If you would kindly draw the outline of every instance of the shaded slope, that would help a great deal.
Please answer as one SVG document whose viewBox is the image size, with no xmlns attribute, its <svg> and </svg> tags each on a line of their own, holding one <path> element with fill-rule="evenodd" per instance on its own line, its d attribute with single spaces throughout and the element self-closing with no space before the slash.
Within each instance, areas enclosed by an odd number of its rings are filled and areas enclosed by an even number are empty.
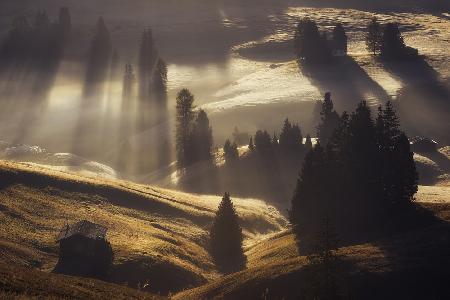
<svg viewBox="0 0 450 300">
<path fill-rule="evenodd" d="M 449 227 L 450 215 L 450 203 L 423 203 L 422 206 L 433 211 L 437 219 L 426 226 L 393 234 L 388 237 L 362 244 L 340 248 L 337 253 L 339 260 L 338 269 L 340 273 L 339 288 L 342 295 L 356 299 L 444 299 L 450 292 L 446 279 L 450 277 L 450 231 Z M 248 248 L 246 252 L 249 259 L 249 268 L 241 272 L 229 275 L 209 284 L 177 294 L 174 299 L 261 299 L 298 299 L 306 294 L 311 283 L 311 270 L 314 270 L 305 256 L 298 256 L 294 235 L 287 230 L 265 239 Z"/>
<path fill-rule="evenodd" d="M 110 281 L 126 283 L 134 287 L 143 286 L 148 283 L 145 289 L 154 292 L 166 293 L 200 285 L 219 276 L 206 249 L 207 245 L 208 228 L 221 197 L 211 196 L 199 196 L 181 193 L 123 181 L 92 179 L 50 170 L 31 164 L 4 162 L 0 163 L 0 223 L 7 225 L 0 228 L 0 262 L 15 266 L 24 266 L 37 268 L 46 271 L 52 271 L 58 258 L 58 248 L 55 241 L 57 233 L 67 223 L 73 223 L 84 218 L 108 228 L 107 238 L 111 243 L 116 256 Z M 246 242 L 250 243 L 261 235 L 283 229 L 286 221 L 275 209 L 258 200 L 242 199 L 233 199 L 242 220 Z"/>
</svg>

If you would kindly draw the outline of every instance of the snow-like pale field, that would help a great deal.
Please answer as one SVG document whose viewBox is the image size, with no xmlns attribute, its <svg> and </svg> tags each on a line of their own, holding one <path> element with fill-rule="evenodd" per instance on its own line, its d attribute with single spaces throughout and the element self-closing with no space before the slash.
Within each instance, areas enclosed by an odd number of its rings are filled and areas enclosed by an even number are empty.
<svg viewBox="0 0 450 300">
<path fill-rule="evenodd" d="M 204 108 L 213 113 L 242 106 L 249 106 L 279 102 L 307 101 L 320 99 L 323 90 L 316 86 L 309 77 L 302 74 L 293 58 L 291 43 L 295 26 L 300 18 L 307 17 L 316 20 L 322 30 L 331 31 L 336 22 L 340 22 L 345 26 L 349 39 L 349 54 L 368 75 L 375 82 L 391 97 L 395 97 L 397 93 L 406 83 L 372 60 L 365 49 L 364 36 L 365 26 L 374 15 L 382 22 L 397 22 L 401 24 L 406 44 L 418 48 L 420 54 L 425 55 L 427 63 L 432 67 L 446 80 L 450 75 L 450 19 L 444 15 L 439 16 L 428 14 L 405 13 L 391 14 L 374 13 L 355 10 L 304 8 L 290 7 L 278 15 L 269 16 L 272 32 L 257 40 L 252 40 L 233 46 L 230 52 L 230 58 L 226 64 L 222 65 L 220 70 L 213 66 L 200 67 L 171 65 L 169 69 L 170 88 L 176 90 L 183 86 L 191 86 L 194 92 L 202 89 L 202 85 L 208 85 Z M 375 105 L 379 100 L 367 90 L 366 100 L 371 100 Z M 237 20 L 236 26 L 245 26 L 242 21 Z M 266 53 L 259 55 L 264 49 Z"/>
<path fill-rule="evenodd" d="M 118 50 L 123 64 L 129 62 L 136 64 L 137 42 L 143 29 L 152 26 L 159 51 L 168 64 L 168 99 L 169 119 L 164 126 L 168 132 L 173 133 L 175 98 L 181 88 L 189 88 L 195 96 L 195 104 L 208 112 L 214 132 L 216 146 L 221 147 L 236 125 L 241 131 L 253 133 L 258 129 L 278 132 L 285 117 L 299 123 L 305 133 L 314 134 L 316 124 L 311 124 L 312 101 L 320 99 L 326 91 L 331 91 L 338 109 L 353 107 L 356 102 L 364 99 L 374 106 L 390 98 L 395 98 L 400 89 L 412 83 L 372 59 L 365 49 L 362 31 L 374 15 L 382 22 L 395 21 L 401 23 L 406 43 L 419 49 L 430 69 L 437 72 L 442 81 L 450 79 L 450 17 L 446 14 L 408 13 L 376 13 L 351 9 L 289 7 L 281 5 L 254 7 L 201 7 L 187 11 L 159 3 L 157 7 L 139 10 L 130 6 L 130 15 L 93 9 L 81 14 L 81 8 L 71 7 L 77 36 L 88 36 L 97 17 L 102 13 L 111 31 L 114 45 Z M 0 138 L 17 143 L 36 144 L 55 152 L 76 152 L 77 137 L 84 122 L 95 119 L 95 131 L 89 134 L 102 137 L 91 143 L 105 162 L 110 162 L 110 157 L 117 156 L 117 142 L 123 142 L 123 136 L 118 136 L 121 114 L 121 78 L 107 84 L 104 94 L 86 111 L 81 111 L 84 68 L 77 60 L 67 60 L 62 63 L 44 104 L 32 108 L 24 101 L 10 101 L 2 105 L 3 115 L 0 121 Z M 344 23 L 349 39 L 349 61 L 338 69 L 315 73 L 299 68 L 293 57 L 292 39 L 297 21 L 306 16 L 316 20 L 321 29 L 329 31 L 336 22 Z M 157 145 L 159 126 L 141 133 L 132 131 L 127 134 L 132 143 L 144 135 L 150 136 L 147 145 Z M 88 38 L 83 38 L 78 45 L 73 45 L 79 55 L 86 51 Z M 18 83 L 15 88 L 8 87 L 9 91 L 23 92 L 23 86 Z M 0 81 L 0 91 L 9 83 Z M 130 119 L 140 112 L 131 111 Z M 8 23 L 0 14 L 2 24 Z M 58 12 L 53 8 L 51 18 Z"/>
</svg>

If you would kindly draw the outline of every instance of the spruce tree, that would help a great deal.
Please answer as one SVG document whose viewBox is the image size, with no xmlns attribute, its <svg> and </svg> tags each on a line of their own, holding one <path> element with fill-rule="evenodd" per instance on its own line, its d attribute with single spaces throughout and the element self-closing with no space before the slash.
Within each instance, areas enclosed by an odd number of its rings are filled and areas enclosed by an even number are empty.
<svg viewBox="0 0 450 300">
<path fill-rule="evenodd" d="M 337 126 L 339 121 L 339 117 L 337 113 L 334 109 L 332 100 L 331 99 L 331 93 L 327 92 L 322 103 L 322 109 L 320 113 L 321 117 L 321 121 L 317 128 L 317 136 L 319 140 L 322 145 L 326 145 L 329 139 L 333 133 Z"/>
<path fill-rule="evenodd" d="M 382 32 L 381 27 L 376 18 L 373 18 L 367 27 L 365 39 L 367 49 L 374 55 L 378 54 L 381 50 L 382 36 Z"/>
<path fill-rule="evenodd" d="M 186 155 L 188 162 L 206 161 L 210 161 L 212 158 L 212 146 L 213 144 L 212 129 L 210 126 L 208 117 L 205 111 L 200 109 L 196 116 L 191 135 L 190 139 L 190 146 L 187 155 Z"/>
<path fill-rule="evenodd" d="M 251 137 L 250 136 L 248 148 L 251 153 L 253 153 L 255 151 L 255 147 L 253 142 L 253 138 Z"/>
<path fill-rule="evenodd" d="M 242 247 L 243 239 L 242 230 L 239 224 L 239 219 L 232 202 L 229 194 L 225 193 L 219 206 L 210 231 L 210 253 L 219 271 L 226 273 L 236 272 L 245 268 L 246 262 L 246 258 Z"/>
<path fill-rule="evenodd" d="M 194 116 L 193 107 L 194 97 L 189 90 L 184 88 L 178 94 L 176 100 L 176 155 L 179 166 L 186 166 L 189 162 L 189 148 L 191 143 L 191 139 L 190 141 L 193 125 Z"/>
<path fill-rule="evenodd" d="M 345 30 L 341 23 L 338 23 L 333 29 L 333 46 L 335 50 L 337 50 L 341 51 L 346 54 L 347 54 L 347 38 Z"/>
<path fill-rule="evenodd" d="M 301 253 L 309 253 L 315 249 L 313 243 L 315 236 L 319 235 L 321 223 L 321 216 L 328 215 L 327 208 L 328 210 L 326 188 L 327 180 L 325 155 L 323 147 L 318 143 L 311 151 L 307 153 L 303 162 L 302 168 L 293 197 L 291 201 L 291 208 L 289 211 L 289 220 L 293 226 L 293 230 L 297 237 L 299 242 L 298 246 Z"/>
<path fill-rule="evenodd" d="M 223 148 L 224 152 L 224 157 L 227 164 L 233 163 L 239 156 L 238 150 L 236 142 L 231 143 L 229 139 L 227 139 L 225 143 Z"/>
<path fill-rule="evenodd" d="M 304 147 L 305 147 L 306 152 L 307 152 L 311 151 L 313 147 L 312 142 L 311 136 L 308 134 L 307 134 Z"/>
<path fill-rule="evenodd" d="M 389 23 L 385 25 L 383 33 L 381 47 L 381 54 L 384 58 L 391 59 L 402 59 L 406 54 L 406 46 L 405 44 L 397 23 Z"/>
</svg>

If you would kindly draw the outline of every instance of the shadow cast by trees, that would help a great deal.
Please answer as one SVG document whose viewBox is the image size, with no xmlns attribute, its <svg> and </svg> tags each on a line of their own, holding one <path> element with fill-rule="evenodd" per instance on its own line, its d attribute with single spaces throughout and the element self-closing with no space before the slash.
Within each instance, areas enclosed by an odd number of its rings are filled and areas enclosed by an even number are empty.
<svg viewBox="0 0 450 300">
<path fill-rule="evenodd" d="M 331 91 L 334 98 L 335 107 L 340 111 L 353 109 L 356 103 L 362 100 L 366 99 L 373 103 L 379 102 L 383 103 L 391 99 L 390 97 L 382 87 L 368 75 L 364 69 L 351 57 L 346 56 L 344 57 L 335 57 L 330 63 L 324 64 L 318 64 L 299 62 L 300 72 L 310 80 L 312 84 L 318 88 L 323 93 L 327 91 Z"/>
<path fill-rule="evenodd" d="M 448 102 L 450 98 L 450 89 L 448 83 L 443 82 L 440 77 L 438 72 L 432 68 L 422 56 L 415 60 L 411 60 L 400 62 L 393 62 L 387 61 L 383 62 L 385 68 L 392 74 L 404 83 L 404 88 L 398 93 L 397 102 L 399 113 L 403 121 L 404 127 L 412 135 L 416 135 L 425 136 L 436 139 L 440 143 L 446 144 L 450 142 L 450 135 L 448 131 L 448 117 L 450 113 L 450 106 Z"/>
</svg>

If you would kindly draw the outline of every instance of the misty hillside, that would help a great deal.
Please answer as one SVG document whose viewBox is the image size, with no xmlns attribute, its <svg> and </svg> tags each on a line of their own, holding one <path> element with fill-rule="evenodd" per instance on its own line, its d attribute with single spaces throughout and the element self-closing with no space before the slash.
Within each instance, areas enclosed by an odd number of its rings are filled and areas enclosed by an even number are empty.
<svg viewBox="0 0 450 300">
<path fill-rule="evenodd" d="M 111 277 L 111 281 L 136 287 L 148 281 L 152 283 L 145 290 L 165 294 L 205 283 L 217 278 L 218 274 L 207 251 L 207 233 L 220 197 L 193 195 L 122 181 L 96 180 L 51 170 L 28 164 L 2 161 L 0 175 L 1 185 L 0 196 L 1 200 L 0 215 L 2 226 L 0 231 L 1 263 L 13 266 L 26 267 L 51 272 L 55 266 L 58 256 L 57 234 L 65 225 L 85 219 L 102 225 L 108 228 L 107 238 L 111 243 L 115 255 L 114 266 Z M 250 245 L 265 235 L 285 228 L 286 220 L 272 207 L 258 200 L 244 199 L 233 199 L 241 217 L 245 238 L 245 244 Z"/>
</svg>

